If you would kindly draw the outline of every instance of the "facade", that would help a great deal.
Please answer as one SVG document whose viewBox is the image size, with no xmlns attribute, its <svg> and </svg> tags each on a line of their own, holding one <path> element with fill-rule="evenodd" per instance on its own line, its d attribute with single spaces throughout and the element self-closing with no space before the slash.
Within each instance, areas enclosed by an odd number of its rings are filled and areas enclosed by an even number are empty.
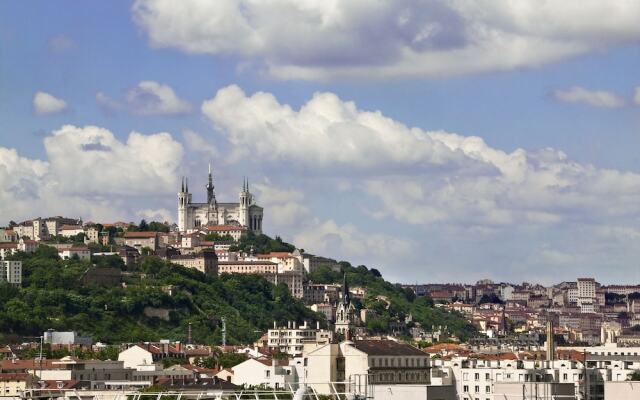
<svg viewBox="0 0 640 400">
<path fill-rule="evenodd" d="M 254 387 L 261 387 L 277 389 L 287 389 L 291 386 L 296 384 L 298 380 L 296 370 L 293 366 L 285 365 L 281 365 L 275 360 L 266 360 L 248 359 L 232 368 L 233 374 L 231 378 L 232 383 L 239 386 Z"/>
<path fill-rule="evenodd" d="M 0 261 L 0 282 L 6 282 L 13 285 L 18 286 L 22 285 L 22 261 Z"/>
<path fill-rule="evenodd" d="M 68 248 L 62 248 L 57 251 L 61 259 L 71 259 L 76 257 L 80 260 L 90 260 L 91 256 L 91 253 L 88 247 L 70 247 Z"/>
<path fill-rule="evenodd" d="M 145 247 L 150 249 L 154 251 L 158 249 L 158 236 L 157 232 L 126 232 L 124 235 L 125 242 L 125 246 L 129 246 L 135 248 L 140 252 Z"/>
<path fill-rule="evenodd" d="M 216 276 L 218 273 L 218 259 L 214 250 L 204 250 L 199 253 L 191 255 L 177 255 L 170 258 L 171 263 L 177 264 L 187 268 L 195 269 L 205 274 Z"/>
<path fill-rule="evenodd" d="M 293 356 L 297 356 L 301 355 L 305 344 L 328 344 L 333 338 L 332 332 L 322 329 L 320 329 L 318 325 L 315 329 L 310 327 L 306 322 L 302 325 L 297 325 L 295 321 L 289 323 L 287 327 L 276 327 L 274 322 L 274 328 L 268 330 L 268 347 Z"/>
<path fill-rule="evenodd" d="M 72 331 L 64 332 L 49 330 L 44 332 L 44 338 L 43 336 L 44 343 L 55 345 L 76 345 L 91 346 L 92 342 L 91 337 L 80 337 L 77 333 Z"/>
<path fill-rule="evenodd" d="M 206 187 L 207 199 L 206 203 L 194 203 L 188 187 L 188 180 L 183 180 L 181 190 L 178 194 L 178 229 L 183 232 L 210 226 L 227 226 L 231 225 L 245 228 L 255 233 L 262 233 L 263 208 L 255 204 L 254 198 L 249 189 L 248 181 L 243 182 L 243 187 L 237 203 L 223 203 L 216 200 L 211 170 L 209 165 L 208 183 Z"/>
</svg>

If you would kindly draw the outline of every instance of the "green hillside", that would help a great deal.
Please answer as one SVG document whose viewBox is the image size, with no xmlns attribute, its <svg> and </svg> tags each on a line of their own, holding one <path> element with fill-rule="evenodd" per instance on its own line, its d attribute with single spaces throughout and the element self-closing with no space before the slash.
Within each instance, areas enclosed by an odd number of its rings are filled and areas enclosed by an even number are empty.
<svg viewBox="0 0 640 400">
<path fill-rule="evenodd" d="M 155 257 L 146 257 L 139 263 L 127 269 L 118 256 L 97 259 L 98 265 L 121 268 L 125 275 L 123 286 L 111 287 L 86 286 L 82 284 L 80 278 L 91 265 L 88 261 L 58 259 L 55 249 L 42 245 L 34 255 L 18 254 L 12 257 L 23 261 L 23 285 L 19 289 L 4 283 L 0 288 L 0 342 L 18 341 L 25 337 L 40 336 L 46 329 L 71 330 L 93 337 L 94 341 L 113 343 L 158 340 L 162 338 L 186 341 L 189 322 L 191 323 L 193 341 L 218 345 L 221 341 L 221 317 L 226 319 L 228 344 L 253 342 L 276 321 L 282 325 L 288 321 L 319 321 L 326 327 L 323 317 L 306 308 L 302 302 L 293 298 L 284 284 L 276 286 L 257 276 L 237 275 L 207 276 L 197 271 L 170 264 Z M 376 271 L 341 263 L 341 271 L 335 271 L 322 268 L 310 277 L 315 282 L 340 282 L 345 271 L 352 285 L 367 286 L 370 295 L 381 294 L 387 296 L 393 305 L 368 323 L 373 333 L 385 332 L 390 318 L 403 317 L 408 313 L 425 326 L 446 325 L 456 334 L 464 338 L 474 331 L 461 316 L 435 309 L 427 298 L 414 298 L 413 294 L 383 280 Z M 162 318 L 145 313 L 145 309 L 164 314 Z M 375 299 L 366 298 L 367 306 L 376 308 Z M 262 247 L 269 247 L 267 239 L 260 238 Z M 275 245 L 280 246 L 282 242 L 274 240 Z"/>
</svg>

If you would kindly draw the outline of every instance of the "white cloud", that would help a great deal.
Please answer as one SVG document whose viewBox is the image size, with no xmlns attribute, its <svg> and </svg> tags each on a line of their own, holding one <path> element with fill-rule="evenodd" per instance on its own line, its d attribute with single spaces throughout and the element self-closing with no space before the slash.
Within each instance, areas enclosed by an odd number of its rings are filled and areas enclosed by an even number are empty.
<svg viewBox="0 0 640 400">
<path fill-rule="evenodd" d="M 161 133 L 146 135 L 136 132 L 130 132 L 126 142 L 121 142 L 108 130 L 94 126 L 77 127 L 72 125 L 65 125 L 43 140 L 52 172 L 59 177 L 63 177 L 65 182 L 64 190 L 77 193 L 136 195 L 159 193 L 165 193 L 168 188 L 177 188 L 176 172 L 181 162 L 183 152 L 182 145 L 174 140 L 169 133 Z"/>
<path fill-rule="evenodd" d="M 594 90 L 590 90 L 577 86 L 566 89 L 556 90 L 552 93 L 555 99 L 563 102 L 574 103 L 581 103 L 596 107 L 611 108 L 622 107 L 625 103 L 624 99 L 614 93 L 608 91 Z"/>
<path fill-rule="evenodd" d="M 219 156 L 219 152 L 215 145 L 209 142 L 196 132 L 189 130 L 185 130 L 183 133 L 184 140 L 190 152 L 200 153 L 204 153 L 208 158 L 216 158 Z"/>
<path fill-rule="evenodd" d="M 38 114 L 42 115 L 47 114 L 53 114 L 61 112 L 66 110 L 68 106 L 65 101 L 45 92 L 39 91 L 35 93 L 33 100 L 33 105 L 34 111 Z"/>
<path fill-rule="evenodd" d="M 155 195 L 170 196 L 177 188 L 177 169 L 182 160 L 183 147 L 166 133 L 148 135 L 132 132 L 126 142 L 119 141 L 109 130 L 93 126 L 79 127 L 65 125 L 43 139 L 48 160 L 36 160 L 22 157 L 13 149 L 0 147 L 0 203 L 4 204 L 0 209 L 0 221 L 15 220 L 60 214 L 81 217 L 99 221 L 132 216 L 137 205 L 134 198 L 145 199 Z"/>
<path fill-rule="evenodd" d="M 96 101 L 103 112 L 107 114 L 112 114 L 122 109 L 122 105 L 101 91 L 100 91 L 95 94 Z"/>
<path fill-rule="evenodd" d="M 137 212 L 137 217 L 144 219 L 148 222 L 152 221 L 165 222 L 169 222 L 174 221 L 173 212 L 165 208 L 161 208 L 157 209 L 144 209 Z"/>
<path fill-rule="evenodd" d="M 268 226 L 270 231 L 275 232 L 280 232 L 286 229 L 297 228 L 308 223 L 311 218 L 311 213 L 306 204 L 304 193 L 298 189 L 283 189 L 268 182 L 265 183 L 252 184 L 251 188 L 257 189 L 257 196 L 261 206 L 268 210 L 265 216 L 264 226 Z"/>
<path fill-rule="evenodd" d="M 194 0 L 177 3 L 171 0 L 137 0 L 132 7 L 133 19 L 147 33 L 151 46 L 177 48 L 189 53 L 228 54 L 239 56 L 239 65 L 245 65 L 248 60 L 272 75 L 284 79 L 318 79 L 336 77 L 438 76 L 473 73 L 536 66 L 610 46 L 637 41 L 640 37 L 640 28 L 636 18 L 640 13 L 640 3 L 590 0 L 578 2 L 551 2 L 495 0 L 428 1 L 410 0 L 372 3 L 364 0 L 350 1 L 306 1 L 284 0 L 266 3 L 247 0 L 229 0 L 206 2 Z"/>
<path fill-rule="evenodd" d="M 634 101 L 637 105 L 640 105 L 640 86 L 639 86 L 635 88 Z"/>
<path fill-rule="evenodd" d="M 298 110 L 277 101 L 271 94 L 261 92 L 248 97 L 236 85 L 219 90 L 213 99 L 203 102 L 202 111 L 239 154 L 231 154 L 232 159 L 250 153 L 263 165 L 278 165 L 286 170 L 309 170 L 341 177 L 357 174 L 359 180 L 351 179 L 366 193 L 379 201 L 380 208 L 376 211 L 368 204 L 366 210 L 377 218 L 389 217 L 407 224 L 453 224 L 474 229 L 495 229 L 518 226 L 533 227 L 563 223 L 613 224 L 640 214 L 640 174 L 598 168 L 592 165 L 573 162 L 562 152 L 550 148 L 534 152 L 517 149 L 509 153 L 490 147 L 480 138 L 439 131 L 431 132 L 408 127 L 377 112 L 359 110 L 354 103 L 343 101 L 332 93 L 318 93 Z"/>
<path fill-rule="evenodd" d="M 191 105 L 187 102 L 179 98 L 170 86 L 153 81 L 141 81 L 135 86 L 129 89 L 126 94 L 126 101 L 129 108 L 133 113 L 141 115 L 177 115 L 189 113 L 191 110 Z"/>
<path fill-rule="evenodd" d="M 362 231 L 354 225 L 349 223 L 340 225 L 331 219 L 324 221 L 315 220 L 294 236 L 294 242 L 298 247 L 315 254 L 328 255 L 358 262 L 357 260 L 376 258 L 379 263 L 406 256 L 411 247 L 411 242 L 386 234 L 367 232 Z"/>
</svg>

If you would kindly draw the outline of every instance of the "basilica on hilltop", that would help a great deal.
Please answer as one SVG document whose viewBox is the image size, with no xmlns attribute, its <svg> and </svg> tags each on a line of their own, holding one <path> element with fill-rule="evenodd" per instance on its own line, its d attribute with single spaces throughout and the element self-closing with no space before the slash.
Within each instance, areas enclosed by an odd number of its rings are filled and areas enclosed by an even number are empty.
<svg viewBox="0 0 640 400">
<path fill-rule="evenodd" d="M 192 203 L 192 195 L 189 191 L 188 178 L 183 178 L 181 189 L 178 195 L 178 227 L 181 232 L 212 226 L 238 226 L 243 227 L 257 234 L 262 233 L 263 208 L 255 204 L 254 198 L 249 189 L 248 179 L 244 179 L 242 189 L 239 194 L 239 202 L 226 203 L 217 201 L 215 194 L 211 169 L 209 164 L 208 181 L 206 188 L 207 201 L 203 203 Z"/>
</svg>

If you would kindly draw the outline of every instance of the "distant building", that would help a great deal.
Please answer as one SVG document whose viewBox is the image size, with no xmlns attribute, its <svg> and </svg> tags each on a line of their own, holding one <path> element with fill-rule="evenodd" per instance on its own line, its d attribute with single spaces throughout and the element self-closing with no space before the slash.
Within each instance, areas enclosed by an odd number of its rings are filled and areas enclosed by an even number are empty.
<svg viewBox="0 0 640 400">
<path fill-rule="evenodd" d="M 191 255 L 176 255 L 170 257 L 170 262 L 176 264 L 183 266 L 183 267 L 195 269 L 205 274 L 214 276 L 218 274 L 218 260 L 214 250 L 204 250 L 199 253 Z"/>
<path fill-rule="evenodd" d="M 263 208 L 255 204 L 253 195 L 249 190 L 249 185 L 247 179 L 243 183 L 242 190 L 239 195 L 239 203 L 219 203 L 216 199 L 211 170 L 209 165 L 208 183 L 206 187 L 207 201 L 203 203 L 193 203 L 191 194 L 188 187 L 188 181 L 183 180 L 181 189 L 178 195 L 178 229 L 182 232 L 210 226 L 223 226 L 234 225 L 238 227 L 243 227 L 257 234 L 262 233 Z"/>
<path fill-rule="evenodd" d="M 73 246 L 75 247 L 64 248 L 58 249 L 58 253 L 61 259 L 72 259 L 77 257 L 80 260 L 91 260 L 91 252 L 88 247 L 80 246 Z"/>
<path fill-rule="evenodd" d="M 157 232 L 129 232 L 129 231 L 124 234 L 124 244 L 127 246 L 132 247 L 136 249 L 141 253 L 143 248 L 148 248 L 153 251 L 157 250 L 158 246 L 158 236 Z"/>
<path fill-rule="evenodd" d="M 22 282 L 22 261 L 0 261 L 0 282 L 6 282 L 16 286 L 20 286 Z"/>
<path fill-rule="evenodd" d="M 274 328 L 268 330 L 268 348 L 286 353 L 292 356 L 297 356 L 302 355 L 304 344 L 325 344 L 330 342 L 333 337 L 332 332 L 322 329 L 317 324 L 316 328 L 310 327 L 306 322 L 300 326 L 294 321 L 290 321 L 286 327 L 276 327 L 274 322 Z"/>
<path fill-rule="evenodd" d="M 55 345 L 75 345 L 90 346 L 92 345 L 92 341 L 91 337 L 83 337 L 79 336 L 76 332 L 71 331 L 65 332 L 56 331 L 52 330 L 44 331 L 44 343 Z"/>
</svg>

